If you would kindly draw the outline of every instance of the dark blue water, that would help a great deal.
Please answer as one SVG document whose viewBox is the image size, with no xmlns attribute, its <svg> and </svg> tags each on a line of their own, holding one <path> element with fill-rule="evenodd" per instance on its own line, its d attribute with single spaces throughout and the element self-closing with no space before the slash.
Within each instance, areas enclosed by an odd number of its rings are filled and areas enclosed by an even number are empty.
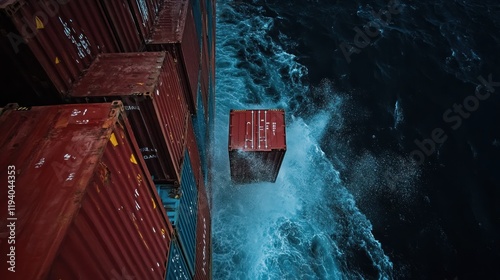
<svg viewBox="0 0 500 280">
<path fill-rule="evenodd" d="M 496 1 L 305 1 L 221 1 L 217 8 L 217 104 L 213 201 L 214 279 L 475 279 L 500 277 L 500 171 L 500 4 Z M 257 108 L 284 108 L 287 113 L 288 150 L 276 184 L 233 186 L 230 181 L 227 148 L 228 113 L 230 109 L 252 109 Z"/>
</svg>

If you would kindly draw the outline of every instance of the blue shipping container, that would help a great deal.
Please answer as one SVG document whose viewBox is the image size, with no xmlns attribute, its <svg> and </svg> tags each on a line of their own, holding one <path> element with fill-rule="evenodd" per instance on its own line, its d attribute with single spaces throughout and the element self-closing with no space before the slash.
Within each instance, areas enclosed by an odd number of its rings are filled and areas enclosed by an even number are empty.
<svg viewBox="0 0 500 280">
<path fill-rule="evenodd" d="M 177 240 L 175 238 L 171 240 L 170 247 L 170 251 L 168 259 L 167 272 L 166 280 L 180 280 L 184 279 L 186 280 L 191 279 L 187 266 L 185 259 L 179 247 Z"/>
<path fill-rule="evenodd" d="M 208 106 L 208 132 L 213 133 L 214 126 L 215 110 L 215 85 L 212 77 L 216 74 L 211 72 L 213 71 L 209 71 L 209 85 Z"/>
<path fill-rule="evenodd" d="M 192 3 L 192 8 L 195 24 L 197 35 L 198 40 L 200 48 L 200 50 L 202 45 L 203 27 L 203 21 L 201 4 L 200 0 L 193 0 Z"/>
<path fill-rule="evenodd" d="M 174 228 L 175 233 L 179 242 L 180 247 L 185 257 L 191 275 L 194 275 L 195 261 L 197 213 L 198 209 L 198 195 L 196 181 L 193 172 L 188 152 L 186 151 L 184 154 L 183 164 L 181 172 L 181 180 L 180 187 L 170 184 L 157 184 L 156 186 L 168 216 Z"/>
<path fill-rule="evenodd" d="M 172 184 L 156 184 L 157 190 L 167 214 L 168 217 L 172 225 L 176 225 L 179 217 L 178 210 L 179 210 L 180 198 L 181 191 L 180 188 L 176 187 Z"/>
<path fill-rule="evenodd" d="M 182 193 L 180 201 L 179 212 L 179 219 L 177 228 L 177 232 L 181 248 L 186 256 L 188 267 L 194 276 L 196 242 L 196 226 L 197 222 L 198 200 L 197 186 L 187 149 L 184 155 L 184 159 L 181 176 L 181 189 Z"/>
<path fill-rule="evenodd" d="M 214 27 L 214 23 L 213 21 L 214 19 L 212 1 L 210 0 L 204 0 L 202 1 L 206 1 L 205 6 L 207 10 L 206 13 L 207 13 L 207 17 L 208 43 L 208 48 L 209 54 L 211 54 L 212 48 L 212 43 L 213 39 L 214 39 L 212 35 L 212 31 Z"/>
<path fill-rule="evenodd" d="M 200 156 L 201 163 L 204 180 L 205 185 L 207 185 L 207 169 L 206 154 L 207 156 L 206 144 L 208 140 L 207 121 L 205 114 L 205 109 L 203 103 L 201 89 L 199 87 L 197 101 L 198 106 L 197 110 L 198 114 L 193 116 L 192 118 L 196 139 L 197 144 Z"/>
</svg>

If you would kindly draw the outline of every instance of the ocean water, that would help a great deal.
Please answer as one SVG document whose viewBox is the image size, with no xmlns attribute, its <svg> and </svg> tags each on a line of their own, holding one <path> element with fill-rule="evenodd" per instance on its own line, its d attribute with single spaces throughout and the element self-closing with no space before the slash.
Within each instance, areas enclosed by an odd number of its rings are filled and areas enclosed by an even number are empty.
<svg viewBox="0 0 500 280">
<path fill-rule="evenodd" d="M 217 45 L 215 147 L 211 198 L 213 215 L 213 279 L 475 279 L 488 276 L 500 277 L 497 267 L 500 259 L 500 175 L 500 97 L 500 5 L 495 1 L 361 1 L 345 3 L 323 0 L 273 1 L 239 1 L 219 0 L 217 4 Z M 230 180 L 227 146 L 229 109 L 285 108 L 288 149 L 276 183 L 233 185 Z"/>
</svg>

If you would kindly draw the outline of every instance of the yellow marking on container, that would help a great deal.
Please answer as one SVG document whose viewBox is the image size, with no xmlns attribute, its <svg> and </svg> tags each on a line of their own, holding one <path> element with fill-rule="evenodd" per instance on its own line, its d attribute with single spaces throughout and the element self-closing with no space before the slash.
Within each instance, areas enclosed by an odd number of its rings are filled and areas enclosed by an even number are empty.
<svg viewBox="0 0 500 280">
<path fill-rule="evenodd" d="M 131 162 L 137 165 L 138 164 L 136 160 L 134 155 L 132 154 L 131 153 L 130 160 Z"/>
<path fill-rule="evenodd" d="M 114 133 L 112 133 L 110 137 L 110 140 L 113 146 L 117 146 L 118 144 L 116 137 Z"/>
<path fill-rule="evenodd" d="M 156 204 L 153 198 L 151 198 L 153 204 L 153 208 L 156 209 Z"/>
<path fill-rule="evenodd" d="M 38 29 L 44 29 L 44 25 L 41 19 L 37 16 L 35 17 L 36 27 Z"/>
<path fill-rule="evenodd" d="M 145 84 L 140 82 L 138 83 L 136 84 L 142 86 Z"/>
<path fill-rule="evenodd" d="M 138 232 L 140 236 L 140 237 L 142 240 L 147 249 L 149 250 L 149 246 L 148 245 L 144 239 L 141 232 L 138 230 Z"/>
<path fill-rule="evenodd" d="M 54 61 L 56 63 L 54 64 L 59 64 L 60 62 L 59 58 L 57 56 Z"/>
</svg>

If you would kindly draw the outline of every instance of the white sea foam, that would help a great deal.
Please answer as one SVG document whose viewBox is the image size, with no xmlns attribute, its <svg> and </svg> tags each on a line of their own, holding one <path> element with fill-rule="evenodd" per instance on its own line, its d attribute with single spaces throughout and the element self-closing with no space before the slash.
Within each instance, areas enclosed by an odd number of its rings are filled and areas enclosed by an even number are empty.
<svg viewBox="0 0 500 280">
<path fill-rule="evenodd" d="M 345 257 L 350 247 L 359 247 L 366 251 L 380 272 L 381 278 L 388 278 L 392 269 L 391 263 L 371 233 L 371 224 L 357 208 L 353 197 L 342 184 L 338 173 L 322 151 L 319 141 L 332 121 L 343 124 L 336 111 L 343 101 L 339 98 L 306 120 L 295 116 L 288 106 L 288 101 L 297 95 L 306 95 L 307 89 L 301 82 L 303 75 L 307 75 L 307 69 L 298 63 L 293 55 L 287 53 L 266 34 L 273 25 L 273 20 L 260 15 L 257 8 L 236 6 L 218 2 L 217 42 L 217 74 L 215 146 L 213 173 L 212 207 L 213 213 L 214 279 L 342 279 L 349 277 Z M 229 117 L 229 109 L 275 108 L 284 108 L 287 112 L 287 151 L 276 183 L 259 183 L 235 186 L 231 184 L 227 148 Z M 269 54 L 249 53 L 250 48 L 256 50 L 272 50 Z M 256 78 L 265 81 L 259 85 L 255 83 Z M 250 12 L 254 13 L 246 16 L 239 11 Z M 269 93 L 271 87 L 279 96 Z M 255 77 L 256 73 L 264 73 L 264 76 Z M 252 66 L 248 61 L 260 64 Z"/>
</svg>

